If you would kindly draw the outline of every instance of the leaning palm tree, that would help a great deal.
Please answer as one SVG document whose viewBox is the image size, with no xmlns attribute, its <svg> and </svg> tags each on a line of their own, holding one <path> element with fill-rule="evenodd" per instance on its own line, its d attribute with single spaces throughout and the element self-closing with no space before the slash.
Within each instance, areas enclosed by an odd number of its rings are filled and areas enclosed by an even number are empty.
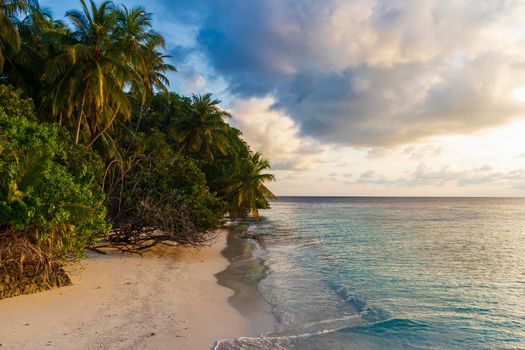
<svg viewBox="0 0 525 350">
<path fill-rule="evenodd" d="M 226 188 L 233 213 L 243 215 L 248 212 L 258 221 L 260 217 L 258 209 L 266 209 L 270 207 L 267 199 L 276 199 L 276 197 L 264 184 L 264 182 L 271 181 L 275 181 L 274 175 L 262 172 L 270 167 L 269 162 L 261 157 L 260 153 L 256 153 L 251 155 L 246 159 L 239 159 L 233 171 L 230 175 L 230 185 Z"/>
<path fill-rule="evenodd" d="M 51 103 L 53 114 L 62 115 L 71 120 L 71 126 L 74 130 L 75 143 L 79 144 L 83 129 L 87 145 L 92 145 L 111 126 L 118 115 L 129 117 L 131 112 L 131 105 L 124 87 L 134 84 L 138 87 L 141 83 L 141 78 L 134 63 L 140 60 L 137 53 L 132 50 L 123 50 L 120 42 L 116 42 L 114 34 L 117 30 L 118 25 L 113 3 L 109 1 L 101 2 L 99 6 L 92 0 L 89 7 L 84 0 L 80 0 L 82 10 L 69 10 L 65 15 L 72 24 L 73 28 L 65 33 L 60 32 L 48 33 L 48 40 L 55 41 L 62 47 L 62 51 L 49 62 L 44 77 L 51 88 Z"/>
<path fill-rule="evenodd" d="M 179 154 L 186 154 L 191 153 L 203 156 L 205 159 L 214 160 L 214 153 L 226 154 L 228 152 L 229 144 L 228 134 L 229 126 L 224 120 L 230 117 L 229 113 L 223 110 L 218 106 L 221 101 L 212 99 L 210 93 L 203 95 L 193 95 L 191 101 L 184 103 L 181 109 L 181 115 L 176 118 L 171 126 L 171 132 L 180 145 Z"/>
<path fill-rule="evenodd" d="M 38 8 L 38 1 L 34 0 L 0 0 L 0 72 L 2 72 L 4 63 L 6 58 L 6 51 L 9 49 L 16 53 L 20 49 L 21 43 L 20 37 L 15 24 L 16 18 L 17 15 L 29 12 L 30 8 Z"/>
</svg>

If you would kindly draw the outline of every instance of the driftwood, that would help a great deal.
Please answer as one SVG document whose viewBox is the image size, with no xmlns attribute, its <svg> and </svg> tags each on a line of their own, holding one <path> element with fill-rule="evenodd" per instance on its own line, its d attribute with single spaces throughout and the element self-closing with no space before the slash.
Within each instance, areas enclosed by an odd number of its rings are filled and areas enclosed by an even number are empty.
<svg viewBox="0 0 525 350">
<path fill-rule="evenodd" d="M 190 219 L 187 211 L 182 208 L 170 205 L 173 201 L 169 194 L 156 201 L 149 198 L 143 199 L 138 207 L 138 212 L 124 216 L 120 216 L 112 222 L 113 228 L 106 242 L 99 244 L 91 248 L 97 250 L 110 247 L 116 248 L 122 251 L 133 253 L 140 253 L 148 249 L 158 245 L 171 246 L 192 246 L 196 247 L 203 246 L 210 242 L 216 236 L 210 232 L 202 232 L 198 231 Z"/>
<path fill-rule="evenodd" d="M 156 163 L 153 157 L 143 155 L 109 163 L 104 178 L 104 185 L 107 196 L 106 204 L 108 208 L 108 215 L 113 228 L 107 240 L 91 249 L 98 249 L 112 247 L 127 252 L 138 253 L 157 245 L 200 246 L 204 245 L 214 238 L 213 233 L 199 231 L 192 222 L 189 210 L 181 206 L 177 191 L 171 190 L 164 192 L 161 187 L 150 183 L 149 179 L 155 172 Z"/>
</svg>

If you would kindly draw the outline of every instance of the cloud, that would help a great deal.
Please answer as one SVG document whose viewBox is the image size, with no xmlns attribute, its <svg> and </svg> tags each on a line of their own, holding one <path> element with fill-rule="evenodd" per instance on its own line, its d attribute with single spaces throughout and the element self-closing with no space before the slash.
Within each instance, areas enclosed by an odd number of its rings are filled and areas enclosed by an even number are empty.
<svg viewBox="0 0 525 350">
<path fill-rule="evenodd" d="M 409 159 L 413 160 L 417 160 L 419 161 L 433 158 L 438 156 L 444 152 L 442 148 L 431 145 L 426 145 L 424 146 L 413 146 L 405 148 L 404 151 L 405 154 L 409 155 Z"/>
<path fill-rule="evenodd" d="M 308 170 L 316 163 L 324 162 L 323 152 L 327 149 L 313 140 L 299 136 L 299 130 L 297 124 L 289 117 L 280 111 L 271 109 L 274 102 L 273 98 L 252 98 L 246 99 L 237 99 L 232 102 L 230 110 L 233 117 L 232 124 L 241 130 L 243 137 L 254 150 L 261 153 L 272 162 L 272 170 Z"/>
<path fill-rule="evenodd" d="M 383 176 L 378 174 L 374 171 L 365 171 L 359 176 L 355 182 L 355 184 L 363 184 L 384 185 L 392 185 L 396 184 L 398 180 L 390 180 Z"/>
<path fill-rule="evenodd" d="M 473 1 L 413 0 L 397 1 L 383 0 L 327 1 L 257 0 L 229 2 L 210 1 L 201 3 L 207 9 L 201 17 L 195 49 L 204 54 L 211 68 L 225 80 L 230 92 L 243 99 L 274 97 L 273 107 L 293 119 L 301 135 L 311 136 L 323 143 L 336 143 L 348 145 L 389 147 L 413 142 L 437 135 L 471 132 L 500 125 L 525 114 L 525 104 L 512 96 L 512 91 L 525 84 L 525 61 L 519 51 L 523 46 L 523 29 L 520 18 L 525 17 L 525 4 L 518 1 Z"/>
<path fill-rule="evenodd" d="M 525 181 L 525 169 L 517 169 L 506 172 L 497 171 L 487 165 L 477 168 L 466 170 L 457 170 L 447 166 L 437 169 L 428 167 L 425 163 L 420 163 L 415 170 L 406 177 L 390 178 L 380 175 L 373 171 L 365 171 L 356 179 L 355 184 L 369 184 L 389 186 L 411 187 L 428 186 L 438 186 L 453 185 L 463 187 L 477 185 L 484 185 L 493 184 L 502 185 L 509 188 L 520 188 Z"/>
<path fill-rule="evenodd" d="M 525 181 L 521 181 L 523 182 L 518 182 L 513 185 L 512 188 L 515 189 L 521 190 L 525 190 Z"/>
<path fill-rule="evenodd" d="M 449 166 L 442 167 L 441 169 L 436 170 L 428 168 L 425 163 L 421 163 L 413 173 L 407 179 L 402 179 L 402 183 L 406 183 L 406 185 L 410 186 L 433 185 L 442 186 L 450 182 L 455 182 L 460 181 L 465 175 L 465 171 L 457 171 L 453 169 Z"/>
<path fill-rule="evenodd" d="M 525 85 L 525 61 L 521 51 L 525 44 L 525 27 L 521 24 L 525 14 L 525 3 L 520 1 L 470 0 L 461 1 L 451 0 L 310 0 L 196 1 L 180 0 L 175 8 L 169 0 L 149 0 L 146 6 L 154 14 L 155 26 L 167 39 L 173 62 L 180 72 L 171 76 L 173 88 L 184 93 L 213 91 L 222 98 L 231 94 L 240 99 L 273 97 L 273 107 L 292 119 L 298 128 L 298 135 L 312 137 L 320 142 L 369 147 L 390 147 L 411 143 L 434 136 L 455 133 L 469 133 L 503 124 L 525 114 L 525 101 L 515 96 Z M 70 6 L 42 0 L 42 5 L 52 5 L 59 17 Z M 128 6 L 139 4 L 139 0 L 121 0 Z"/>
<path fill-rule="evenodd" d="M 365 157 L 367 159 L 373 159 L 382 158 L 390 154 L 389 150 L 379 147 L 372 147 L 367 150 L 367 153 Z"/>
</svg>

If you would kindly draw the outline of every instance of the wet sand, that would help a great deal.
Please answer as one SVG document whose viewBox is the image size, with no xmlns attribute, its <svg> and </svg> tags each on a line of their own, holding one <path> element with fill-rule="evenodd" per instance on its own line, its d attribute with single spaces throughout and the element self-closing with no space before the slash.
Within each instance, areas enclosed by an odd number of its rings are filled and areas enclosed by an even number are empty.
<svg viewBox="0 0 525 350">
<path fill-rule="evenodd" d="M 251 328 L 256 333 L 260 335 L 266 334 L 272 331 L 275 323 L 269 306 L 263 300 L 259 294 L 257 287 L 260 279 L 264 277 L 266 270 L 262 260 L 253 256 L 253 245 L 248 240 L 241 238 L 242 228 L 235 228 L 229 231 L 227 238 L 227 246 L 221 253 L 230 261 L 230 265 L 223 271 L 217 274 L 219 284 L 234 290 L 234 294 L 228 298 L 229 302 L 250 322 Z"/>
</svg>

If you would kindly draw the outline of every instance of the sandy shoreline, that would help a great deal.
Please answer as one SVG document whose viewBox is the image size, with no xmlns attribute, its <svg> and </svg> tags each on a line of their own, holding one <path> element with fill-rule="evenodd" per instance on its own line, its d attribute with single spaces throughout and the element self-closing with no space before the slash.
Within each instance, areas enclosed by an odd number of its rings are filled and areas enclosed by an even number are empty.
<svg viewBox="0 0 525 350">
<path fill-rule="evenodd" d="M 256 331 L 250 324 L 228 301 L 234 294 L 233 290 L 218 284 L 216 274 L 228 268 L 229 262 L 221 253 L 227 246 L 227 231 L 222 231 L 212 245 L 201 250 L 179 249 L 161 257 L 157 254 L 144 257 L 115 254 L 101 255 L 95 254 L 69 270 L 74 285 L 41 293 L 13 298 L 0 301 L 0 342 L 2 349 L 176 349 L 210 349 L 216 340 L 241 336 L 254 336 Z"/>
</svg>

